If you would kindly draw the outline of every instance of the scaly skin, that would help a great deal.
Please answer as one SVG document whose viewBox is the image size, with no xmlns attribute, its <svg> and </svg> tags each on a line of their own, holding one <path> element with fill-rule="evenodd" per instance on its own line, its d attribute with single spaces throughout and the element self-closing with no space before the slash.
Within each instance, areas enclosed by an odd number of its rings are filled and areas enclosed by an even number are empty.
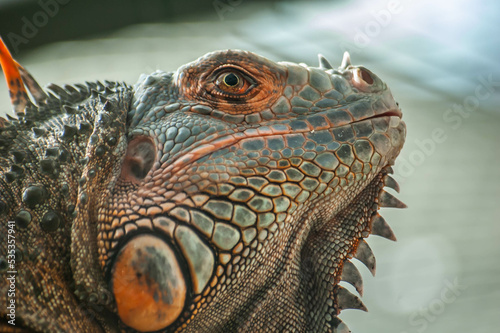
<svg viewBox="0 0 500 333">
<path fill-rule="evenodd" d="M 126 332 L 147 331 L 180 332 L 348 332 L 338 316 L 342 308 L 366 309 L 359 299 L 337 284 L 344 279 L 362 293 L 361 277 L 349 259 L 355 256 L 375 272 L 374 256 L 363 239 L 371 233 L 394 239 L 393 233 L 377 211 L 380 206 L 401 207 L 405 206 L 382 189 L 384 185 L 398 189 L 394 180 L 387 175 L 403 145 L 406 131 L 399 108 L 384 82 L 365 68 L 351 65 L 347 55 L 336 70 L 320 55 L 320 67 L 273 62 L 249 52 L 229 50 L 211 53 L 170 73 L 158 71 L 142 77 L 134 87 L 110 82 L 60 87 L 53 85 L 48 87 L 54 94 L 44 92 L 21 66 L 14 62 L 3 47 L 0 54 L 18 118 L 0 122 L 0 240 L 5 245 L 10 221 L 15 220 L 16 250 L 16 321 L 19 332 Z M 0 329 L 13 331 L 2 297 Z M 6 247 L 0 249 L 0 268 L 8 271 Z M 2 296 L 9 290 L 5 277 L 0 283 Z M 22 83 L 28 87 L 36 105 L 28 99 Z"/>
</svg>

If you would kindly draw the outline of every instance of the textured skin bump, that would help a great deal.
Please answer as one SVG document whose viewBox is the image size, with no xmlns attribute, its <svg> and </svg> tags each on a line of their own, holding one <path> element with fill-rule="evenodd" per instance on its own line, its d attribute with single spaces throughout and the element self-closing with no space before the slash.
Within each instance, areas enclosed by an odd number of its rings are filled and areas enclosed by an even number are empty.
<svg viewBox="0 0 500 333">
<path fill-rule="evenodd" d="M 193 284 L 193 292 L 197 294 L 201 293 L 209 281 L 214 270 L 214 263 L 215 259 L 211 249 L 190 229 L 186 227 L 180 226 L 176 229 L 175 237 L 178 242 L 181 249 L 187 260 Z"/>
<path fill-rule="evenodd" d="M 352 65 L 348 54 L 336 69 L 321 55 L 319 67 L 270 60 L 243 50 L 214 51 L 172 72 L 157 71 L 141 77 L 134 87 L 110 81 L 40 88 L 34 79 L 4 52 L 0 54 L 7 76 L 25 84 L 35 101 L 31 102 L 14 81 L 7 83 L 17 97 L 13 102 L 19 117 L 0 120 L 0 241 L 6 244 L 9 225 L 15 225 L 18 239 L 18 317 L 22 326 L 36 332 L 337 332 L 349 331 L 339 318 L 342 309 L 365 309 L 359 298 L 338 285 L 342 278 L 362 294 L 362 279 L 350 259 L 357 258 L 375 273 L 375 257 L 364 239 L 372 233 L 395 240 L 392 230 L 377 212 L 380 207 L 405 207 L 383 187 L 400 188 L 388 175 L 405 141 L 406 127 L 400 110 L 385 82 L 366 68 Z M 8 327 L 5 306 L 0 307 L 0 331 Z M 0 248 L 0 274 L 7 270 L 7 254 Z M 7 279 L 0 280 L 0 293 L 7 294 Z"/>
<path fill-rule="evenodd" d="M 112 287 L 117 306 L 118 315 L 125 324 L 140 331 L 154 331 L 166 327 L 176 320 L 182 311 L 186 298 L 187 289 L 183 274 L 171 247 L 158 238 L 149 235 L 135 237 L 123 247 L 117 257 L 112 274 Z"/>
</svg>

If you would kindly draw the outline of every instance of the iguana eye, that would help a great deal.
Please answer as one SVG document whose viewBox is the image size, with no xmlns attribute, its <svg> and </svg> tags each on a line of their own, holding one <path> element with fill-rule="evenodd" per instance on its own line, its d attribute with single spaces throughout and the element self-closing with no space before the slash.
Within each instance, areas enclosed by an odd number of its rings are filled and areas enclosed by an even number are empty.
<svg viewBox="0 0 500 333">
<path fill-rule="evenodd" d="M 238 70 L 233 68 L 228 68 L 230 69 L 225 69 L 215 74 L 215 78 L 213 82 L 213 89 L 209 90 L 211 94 L 222 97 L 239 99 L 247 96 L 251 90 L 255 87 L 255 82 L 249 75 L 242 72 Z"/>
<path fill-rule="evenodd" d="M 174 75 L 175 85 L 179 90 L 179 94 L 187 101 L 198 102 L 203 105 L 209 106 L 211 110 L 220 112 L 227 115 L 237 115 L 237 118 L 227 116 L 225 120 L 231 122 L 239 122 L 242 115 L 260 112 L 270 108 L 282 95 L 286 85 L 288 73 L 285 66 L 245 52 L 227 50 L 213 53 L 181 68 Z M 208 110 L 202 111 L 191 108 L 193 112 L 207 114 Z"/>
</svg>

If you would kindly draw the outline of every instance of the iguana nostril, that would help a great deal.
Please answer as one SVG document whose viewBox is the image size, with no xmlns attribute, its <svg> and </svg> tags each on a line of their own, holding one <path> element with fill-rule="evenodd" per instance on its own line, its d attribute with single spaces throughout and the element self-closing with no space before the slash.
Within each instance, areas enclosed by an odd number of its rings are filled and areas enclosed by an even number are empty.
<svg viewBox="0 0 500 333">
<path fill-rule="evenodd" d="M 373 75 L 366 69 L 362 67 L 358 67 L 352 70 L 352 78 L 353 84 L 354 86 L 362 91 L 370 91 L 372 90 L 372 86 L 375 82 L 375 79 Z"/>
<path fill-rule="evenodd" d="M 153 165 L 155 160 L 155 147 L 151 139 L 144 137 L 136 137 L 129 143 L 122 170 L 122 177 L 132 181 L 139 181 L 146 177 Z"/>
<path fill-rule="evenodd" d="M 139 331 L 154 331 L 165 328 L 176 320 L 183 311 L 187 294 L 186 280 L 172 248 L 161 239 L 151 235 L 141 235 L 130 240 L 119 252 L 112 271 L 112 291 L 115 297 L 119 317 L 127 325 Z"/>
<path fill-rule="evenodd" d="M 362 69 L 360 69 L 361 77 L 366 83 L 370 85 L 373 84 L 374 81 L 370 74 L 366 70 Z"/>
</svg>

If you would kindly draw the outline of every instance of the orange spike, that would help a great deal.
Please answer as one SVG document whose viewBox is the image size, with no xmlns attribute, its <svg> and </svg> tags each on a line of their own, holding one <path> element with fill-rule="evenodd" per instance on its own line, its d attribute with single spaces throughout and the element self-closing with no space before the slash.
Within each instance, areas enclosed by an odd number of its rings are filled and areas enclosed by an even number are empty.
<svg viewBox="0 0 500 333">
<path fill-rule="evenodd" d="M 28 96 L 21 77 L 19 70 L 15 61 L 12 57 L 9 51 L 1 38 L 0 39 L 0 64 L 3 70 L 9 89 L 10 96 L 11 98 L 11 102 L 16 113 L 24 113 L 25 108 L 28 103 Z"/>
</svg>

